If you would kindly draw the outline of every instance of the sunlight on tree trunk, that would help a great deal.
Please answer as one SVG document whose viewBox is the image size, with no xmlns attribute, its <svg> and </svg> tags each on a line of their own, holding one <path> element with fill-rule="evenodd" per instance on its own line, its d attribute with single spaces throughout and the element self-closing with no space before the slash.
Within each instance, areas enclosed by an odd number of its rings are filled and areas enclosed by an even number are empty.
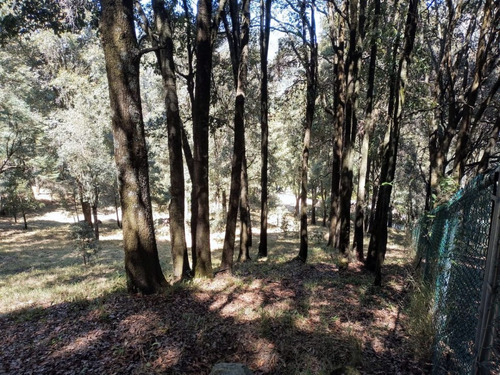
<svg viewBox="0 0 500 375">
<path fill-rule="evenodd" d="M 125 265 L 128 291 L 134 293 L 152 294 L 164 291 L 168 286 L 160 266 L 154 230 L 149 185 L 148 163 L 139 87 L 139 58 L 134 26 L 132 1 L 117 2 L 110 0 L 102 0 L 101 29 L 109 86 L 109 93 L 113 114 L 112 118 L 115 154 L 123 216 L 123 243 L 125 254 Z"/>
</svg>

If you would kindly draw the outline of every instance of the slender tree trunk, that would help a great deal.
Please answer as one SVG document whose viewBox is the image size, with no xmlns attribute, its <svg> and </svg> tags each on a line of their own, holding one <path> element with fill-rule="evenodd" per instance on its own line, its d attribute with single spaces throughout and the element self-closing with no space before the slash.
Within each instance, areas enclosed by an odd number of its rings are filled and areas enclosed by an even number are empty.
<svg viewBox="0 0 500 375">
<path fill-rule="evenodd" d="M 122 227 L 121 220 L 120 222 L 119 207 L 119 197 L 118 200 L 116 194 L 119 194 L 116 190 L 113 195 L 114 199 L 114 203 L 115 209 L 116 219 L 117 227 L 121 229 Z M 116 186 L 115 187 L 116 189 Z"/>
<path fill-rule="evenodd" d="M 95 239 L 99 241 L 99 231 L 98 210 L 98 203 L 99 191 L 97 187 L 95 187 L 94 190 L 94 198 L 92 206 L 92 212 L 94 224 L 94 231 Z"/>
<path fill-rule="evenodd" d="M 88 223 L 90 227 L 93 227 L 92 218 L 91 207 L 89 202 L 85 200 L 83 192 L 83 188 L 82 184 L 78 181 L 79 196 L 80 200 L 80 204 L 82 208 L 82 213 L 84 217 L 84 221 Z"/>
<path fill-rule="evenodd" d="M 194 52 L 191 23 L 190 25 L 191 14 L 189 2 L 187 0 L 183 0 L 182 3 L 184 14 L 187 20 L 185 29 L 186 37 L 186 43 L 188 62 L 187 89 L 191 104 L 191 113 L 193 120 L 195 116 L 195 76 L 193 62 Z M 190 222 L 191 244 L 192 268 L 195 269 L 197 264 L 196 247 L 196 230 L 197 207 L 196 190 L 193 185 L 191 190 L 190 199 L 190 205 L 191 215 Z M 194 184 L 195 179 L 194 174 L 194 159 L 185 129 L 183 126 L 182 131 L 182 146 L 191 181 Z"/>
<path fill-rule="evenodd" d="M 72 190 L 73 206 L 73 207 L 75 214 L 77 224 L 80 220 L 79 221 L 78 207 L 76 199 L 76 193 L 74 187 Z M 1 205 L 0 207 L 0 213 L 1 211 Z"/>
<path fill-rule="evenodd" d="M 375 285 L 382 285 L 381 269 L 385 256 L 387 245 L 387 226 L 392 188 L 395 173 L 400 127 L 404 103 L 404 97 L 411 52 L 413 49 L 416 32 L 418 13 L 418 0 L 410 0 L 404 34 L 404 44 L 403 49 L 395 76 L 390 95 L 388 113 L 390 117 L 389 126 L 384 149 L 382 166 L 375 218 L 375 226 L 372 232 L 369 247 L 372 248 L 375 256 Z"/>
<path fill-rule="evenodd" d="M 323 185 L 323 181 L 321 181 L 321 185 L 320 190 L 321 197 L 322 217 L 322 226 L 325 227 L 326 227 L 327 214 L 326 203 L 326 190 Z"/>
<path fill-rule="evenodd" d="M 349 47 L 346 68 L 346 98 L 345 119 L 343 137 L 342 162 L 340 189 L 340 222 L 339 251 L 343 254 L 347 254 L 350 242 L 351 202 L 353 187 L 353 175 L 354 149 L 357 132 L 357 110 L 359 83 L 359 75 L 362 41 L 362 37 L 364 26 L 364 16 L 366 0 L 353 0 L 349 2 Z"/>
<path fill-rule="evenodd" d="M 314 186 L 312 190 L 312 198 L 311 217 L 311 225 L 316 225 L 316 208 L 315 206 L 317 202 L 317 197 L 316 186 Z"/>
<path fill-rule="evenodd" d="M 370 141 L 373 131 L 375 119 L 377 116 L 374 112 L 374 99 L 375 73 L 377 53 L 377 37 L 380 12 L 380 0 L 374 0 L 374 13 L 372 25 L 372 30 L 373 36 L 371 40 L 370 59 L 368 70 L 367 95 L 367 102 L 365 116 L 365 125 L 361 149 L 361 159 L 359 169 L 356 208 L 355 207 L 354 238 L 353 247 L 356 251 L 358 261 L 364 261 L 363 247 L 364 245 L 365 211 L 366 204 L 365 200 L 367 187 L 366 180 L 367 180 L 369 148 Z"/>
<path fill-rule="evenodd" d="M 115 1 L 111 0 L 101 0 L 101 34 L 106 64 L 112 113 L 115 159 L 117 168 L 123 218 L 123 241 L 128 292 L 148 294 L 161 292 L 168 286 L 160 266 L 154 229 L 149 186 L 148 162 L 141 103 L 139 77 L 139 54 L 135 32 L 132 0 Z"/>
<path fill-rule="evenodd" d="M 241 174 L 241 186 L 240 209 L 240 246 L 238 258 L 238 262 L 242 262 L 246 261 L 251 260 L 249 251 L 251 246 L 251 220 L 249 207 L 248 194 L 248 183 L 247 166 L 246 157 L 244 154 L 243 159 Z"/>
<path fill-rule="evenodd" d="M 195 277 L 213 277 L 210 245 L 209 176 L 209 119 L 212 60 L 211 22 L 212 0 L 198 0 L 196 44 L 197 65 L 196 70 L 196 86 L 193 119 L 194 167 L 194 176 L 193 185 L 195 202 L 196 206 L 195 211 L 196 215 L 192 223 L 192 229 L 194 233 L 194 243 L 196 254 L 196 263 L 193 268 Z"/>
<path fill-rule="evenodd" d="M 228 29 L 227 22 L 225 22 L 227 34 L 232 46 L 232 51 L 233 71 L 235 72 L 236 84 L 235 114 L 234 121 L 234 146 L 232 162 L 230 195 L 226 226 L 226 230 L 221 263 L 221 270 L 232 272 L 234 252 L 236 223 L 241 191 L 241 178 L 245 149 L 245 125 L 244 121 L 245 109 L 245 96 L 247 77 L 248 51 L 250 16 L 249 0 L 244 0 L 242 4 L 242 11 L 241 34 L 237 9 L 238 5 L 236 0 L 231 0 L 229 4 L 232 17 L 232 31 Z M 247 235 L 246 231 L 242 234 L 242 239 Z"/>
<path fill-rule="evenodd" d="M 490 158 L 496 147 L 500 131 L 500 113 L 497 113 L 496 121 L 490 133 L 487 145 L 485 149 L 482 157 L 478 166 L 478 173 L 483 174 L 488 171 L 489 163 Z"/>
<path fill-rule="evenodd" d="M 311 15 L 309 20 L 307 19 L 306 8 L 306 1 L 300 2 L 302 25 L 302 35 L 303 43 L 308 49 L 307 57 L 302 59 L 305 61 L 306 79 L 306 116 L 304 125 L 302 158 L 300 199 L 301 203 L 300 212 L 300 248 L 298 258 L 303 262 L 307 262 L 308 252 L 307 201 L 308 169 L 311 132 L 314 118 L 315 106 L 317 94 L 318 46 L 317 47 L 315 20 L 315 1 L 312 0 L 310 4 Z"/>
<path fill-rule="evenodd" d="M 189 263 L 186 264 L 187 257 L 187 250 L 185 228 L 185 192 L 184 169 L 182 154 L 182 136 L 183 128 L 179 108 L 175 70 L 174 47 L 170 25 L 164 2 L 160 0 L 153 0 L 152 4 L 154 13 L 156 32 L 159 40 L 153 44 L 166 46 L 157 52 L 157 57 L 162 76 L 165 93 L 165 102 L 167 125 L 170 172 L 170 192 L 171 198 L 169 206 L 170 226 L 170 235 L 174 282 L 189 277 L 190 271 Z"/>
<path fill-rule="evenodd" d="M 268 251 L 268 238 L 267 234 L 268 214 L 268 140 L 269 136 L 268 119 L 268 56 L 271 13 L 271 0 L 260 0 L 261 11 L 260 20 L 260 53 L 261 75 L 260 89 L 261 93 L 261 107 L 260 112 L 261 134 L 261 157 L 262 161 L 261 170 L 261 214 L 260 237 L 258 257 L 267 257 Z"/>
<path fill-rule="evenodd" d="M 329 12 L 330 36 L 333 48 L 336 52 L 335 56 L 334 71 L 335 80 L 334 87 L 334 107 L 333 132 L 333 149 L 332 172 L 331 197 L 329 238 L 328 241 L 328 246 L 338 249 L 339 241 L 340 207 L 340 186 L 342 158 L 342 129 L 345 119 L 345 80 L 344 75 L 345 71 L 344 58 L 345 41 L 344 34 L 345 21 L 344 17 L 339 16 L 339 23 L 337 26 L 334 21 L 335 17 L 335 11 L 332 5 L 328 2 Z M 338 35 L 335 39 L 335 28 L 338 27 Z"/>
<path fill-rule="evenodd" d="M 492 0 L 486 0 L 483 11 L 483 16 L 478 43 L 473 76 L 472 81 L 465 94 L 465 102 L 462 110 L 456 146 L 455 157 L 453 165 L 453 175 L 458 184 L 464 175 L 465 163 L 467 156 L 469 145 L 469 137 L 472 120 L 473 111 L 480 91 L 484 73 L 484 67 L 487 62 L 489 49 L 492 48 L 493 43 L 499 44 L 496 37 L 498 31 L 492 33 L 492 26 L 498 30 L 499 13 L 496 9 L 498 2 L 495 6 Z M 494 20 L 494 12 L 497 11 L 496 22 Z"/>
<path fill-rule="evenodd" d="M 192 269 L 194 270 L 197 262 L 196 255 L 196 242 L 195 231 L 194 229 L 196 225 L 197 209 L 195 190 L 192 186 L 190 197 L 190 201 L 191 217 L 190 221 L 191 243 Z M 194 182 L 194 160 L 186 133 L 183 127 L 182 132 L 182 146 L 183 150 L 191 181 Z"/>
<path fill-rule="evenodd" d="M 21 210 L 21 211 L 23 219 L 23 221 L 24 229 L 27 230 L 28 228 L 27 219 L 26 217 L 26 213 L 24 209 Z"/>
</svg>

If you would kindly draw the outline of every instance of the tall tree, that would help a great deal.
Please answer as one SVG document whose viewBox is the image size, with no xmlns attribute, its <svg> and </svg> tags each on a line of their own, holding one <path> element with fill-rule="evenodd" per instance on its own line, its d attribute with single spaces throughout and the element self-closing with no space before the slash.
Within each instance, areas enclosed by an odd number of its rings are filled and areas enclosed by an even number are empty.
<svg viewBox="0 0 500 375">
<path fill-rule="evenodd" d="M 346 86 L 345 121 L 343 126 L 342 159 L 340 190 L 340 221 L 339 250 L 342 254 L 346 254 L 349 247 L 350 225 L 350 214 L 351 200 L 353 188 L 353 177 L 354 149 L 358 125 L 357 113 L 359 84 L 359 75 L 364 34 L 365 34 L 365 20 L 366 0 L 353 0 L 348 2 L 348 16 L 349 20 L 348 25 L 349 30 L 348 50 L 345 69 Z"/>
<path fill-rule="evenodd" d="M 190 273 L 189 261 L 187 251 L 185 228 L 185 192 L 184 169 L 182 154 L 182 131 L 183 127 L 180 113 L 175 70 L 174 47 L 171 16 L 163 0 L 152 0 L 154 32 L 151 28 L 140 3 L 135 2 L 142 20 L 142 26 L 156 51 L 156 55 L 162 78 L 165 94 L 165 104 L 168 140 L 168 147 L 170 174 L 170 201 L 169 205 L 171 250 L 173 266 L 173 275 L 175 281 L 189 277 Z"/>
<path fill-rule="evenodd" d="M 223 19 L 230 48 L 233 72 L 236 89 L 234 124 L 234 140 L 231 173 L 231 183 L 224 244 L 223 249 L 221 265 L 221 269 L 231 271 L 233 264 L 235 235 L 236 223 L 241 191 L 243 163 L 245 158 L 245 99 L 247 80 L 248 58 L 248 50 L 250 19 L 250 0 L 243 0 L 241 4 L 241 24 L 238 9 L 239 9 L 237 0 L 229 0 L 229 9 L 231 24 L 231 28 L 225 13 Z M 242 228 L 242 240 L 246 233 L 246 228 Z"/>
<path fill-rule="evenodd" d="M 334 90 L 333 108 L 330 112 L 333 117 L 333 137 L 332 142 L 333 146 L 332 163 L 331 199 L 330 208 L 330 223 L 328 245 L 335 248 L 338 247 L 339 241 L 340 207 L 340 186 L 341 174 L 342 152 L 342 131 L 345 119 L 345 95 L 346 91 L 345 82 L 345 27 L 347 8 L 348 2 L 344 2 L 344 10 L 340 11 L 333 1 L 328 1 L 328 8 L 329 36 L 335 54 L 333 68 L 333 74 L 335 78 L 333 92 Z"/>
<path fill-rule="evenodd" d="M 212 0 L 198 0 L 198 6 L 196 36 L 195 40 L 197 61 L 196 65 L 195 88 L 193 111 L 193 157 L 194 163 L 193 184 L 195 203 L 194 211 L 195 218 L 192 223 L 191 229 L 194 233 L 194 244 L 196 253 L 193 266 L 195 277 L 213 277 L 210 242 L 209 178 L 209 118 L 212 63 Z"/>
<path fill-rule="evenodd" d="M 355 213 L 354 236 L 353 248 L 356 250 L 357 258 L 360 262 L 364 260 L 363 248 L 364 242 L 366 183 L 369 159 L 369 146 L 376 115 L 374 111 L 375 91 L 375 73 L 377 54 L 377 39 L 379 24 L 379 19 L 381 12 L 381 7 L 380 0 L 373 0 L 374 11 L 370 29 L 372 34 L 370 45 L 370 57 L 368 69 L 368 73 L 365 117 L 361 150 L 361 158 L 359 168 L 357 193 Z"/>
<path fill-rule="evenodd" d="M 307 202 L 307 192 L 310 145 L 311 129 L 313 124 L 317 94 L 318 76 L 318 46 L 316 36 L 315 14 L 316 8 L 315 0 L 307 2 L 304 0 L 299 3 L 299 9 L 297 9 L 301 22 L 301 34 L 302 50 L 297 49 L 292 43 L 292 46 L 302 64 L 306 74 L 306 112 L 303 133 L 303 147 L 302 154 L 300 199 L 301 203 L 300 218 L 300 248 L 298 257 L 301 261 L 306 262 L 308 253 Z M 307 10 L 309 6 L 309 17 Z"/>
<path fill-rule="evenodd" d="M 115 161 L 117 168 L 123 220 L 123 243 L 125 254 L 125 266 L 128 292 L 148 294 L 162 292 L 168 285 L 160 267 L 154 230 L 149 183 L 148 160 L 144 130 L 139 81 L 139 65 L 141 53 L 138 46 L 135 30 L 133 8 L 133 0 L 116 1 L 112 0 L 102 0 L 100 26 L 108 79 L 112 116 Z"/>
<path fill-rule="evenodd" d="M 369 254 L 374 254 L 366 260 L 366 267 L 375 271 L 375 285 L 381 285 L 381 269 L 385 256 L 387 245 L 387 225 L 393 181 L 395 174 L 399 138 L 404 104 L 405 92 L 408 75 L 408 69 L 416 35 L 419 0 L 409 0 L 408 9 L 404 32 L 403 48 L 398 61 L 394 68 L 390 84 L 390 93 L 388 107 L 389 122 L 383 146 L 383 157 L 374 226 L 371 235 L 369 247 Z M 397 51 L 397 42 L 393 51 Z"/>
<path fill-rule="evenodd" d="M 488 113 L 492 100 L 500 88 L 500 80 L 494 72 L 498 64 L 499 55 L 498 40 L 499 31 L 496 26 L 500 20 L 500 12 L 492 1 L 480 2 L 456 1 L 447 1 L 442 3 L 436 3 L 429 7 L 426 25 L 437 25 L 426 31 L 425 35 L 432 69 L 428 80 L 435 83 L 430 88 L 434 105 L 431 110 L 428 144 L 429 144 L 429 183 L 426 204 L 428 210 L 438 203 L 444 201 L 453 189 L 443 189 L 451 181 L 456 188 L 465 173 L 465 164 L 471 153 L 472 138 L 477 126 Z M 465 37 L 459 41 L 454 36 L 459 33 Z M 451 163 L 451 179 L 446 176 Z"/>
<path fill-rule="evenodd" d="M 240 246 L 237 261 L 242 262 L 251 260 L 250 253 L 250 248 L 252 245 L 252 238 L 251 215 L 248 194 L 248 170 L 246 152 L 246 145 L 244 145 L 245 148 L 243 152 L 244 157 L 242 161 L 241 180 L 240 209 Z"/>
<path fill-rule="evenodd" d="M 269 137 L 268 115 L 269 111 L 268 106 L 268 57 L 272 0 L 260 0 L 260 32 L 259 36 L 260 48 L 260 66 L 261 70 L 260 91 L 261 95 L 260 100 L 261 147 L 261 210 L 260 233 L 260 237 L 258 257 L 267 257 L 268 251 L 267 220 L 268 222 L 268 185 Z"/>
<path fill-rule="evenodd" d="M 498 63 L 498 42 L 500 15 L 500 10 L 497 1 L 495 5 L 493 0 L 486 0 L 484 4 L 482 21 L 480 27 L 478 44 L 471 79 L 465 90 L 464 97 L 464 102 L 460 114 L 460 119 L 457 127 L 458 133 L 452 173 L 458 184 L 464 175 L 466 158 L 468 153 L 470 142 L 470 133 L 474 115 L 473 109 L 476 105 L 484 78 L 490 73 L 494 73 Z M 487 99 L 491 96 L 495 95 L 499 88 L 497 83 L 486 97 Z M 476 120 L 483 115 L 476 112 Z M 500 77 L 496 80 L 500 83 Z"/>
</svg>

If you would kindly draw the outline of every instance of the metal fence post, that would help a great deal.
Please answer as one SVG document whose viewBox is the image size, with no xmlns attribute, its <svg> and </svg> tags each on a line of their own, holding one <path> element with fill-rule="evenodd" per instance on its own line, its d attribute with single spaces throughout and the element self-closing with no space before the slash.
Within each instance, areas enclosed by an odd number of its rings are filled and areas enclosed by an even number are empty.
<svg viewBox="0 0 500 375">
<path fill-rule="evenodd" d="M 478 327 L 477 328 L 475 345 L 476 351 L 476 356 L 475 365 L 473 371 L 473 375 L 484 375 L 489 374 L 489 364 L 493 343 L 495 338 L 494 325 L 494 321 L 498 311 L 499 306 L 498 295 L 498 290 L 500 251 L 499 247 L 500 243 L 500 171 L 497 169 L 495 176 L 496 183 L 494 184 L 493 207 L 490 230 L 487 258 L 481 296 Z"/>
</svg>

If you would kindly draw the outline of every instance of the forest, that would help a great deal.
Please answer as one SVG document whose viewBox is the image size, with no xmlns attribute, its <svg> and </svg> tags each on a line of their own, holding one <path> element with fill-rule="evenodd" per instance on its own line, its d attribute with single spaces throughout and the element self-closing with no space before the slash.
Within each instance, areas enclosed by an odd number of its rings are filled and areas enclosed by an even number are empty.
<svg viewBox="0 0 500 375">
<path fill-rule="evenodd" d="M 59 359 L 82 344 L 122 359 L 117 362 L 88 361 L 88 373 L 207 373 L 216 361 L 244 362 L 256 373 L 310 374 L 363 373 L 428 373 L 430 356 L 429 332 L 415 334 L 409 307 L 414 300 L 409 286 L 414 270 L 411 235 L 418 221 L 446 202 L 471 181 L 496 169 L 499 161 L 500 103 L 500 2 L 496 0 L 419 1 L 415 0 L 150 0 L 5 0 L 0 6 L 0 272 L 6 279 L 0 285 L 0 328 L 13 319 L 19 327 L 9 331 L 23 343 L 34 333 L 20 324 L 40 317 L 54 324 L 64 309 L 63 337 L 49 339 Z M 35 264 L 43 259 L 56 268 L 72 268 L 50 281 L 65 280 L 94 292 L 65 291 L 65 296 L 27 297 L 21 309 L 11 308 L 22 292 L 7 292 L 17 283 L 30 284 Z M 260 326 L 250 328 L 249 322 L 226 325 L 227 316 L 214 314 L 213 305 L 223 313 L 233 299 L 245 305 L 238 314 L 259 315 Z M 89 311 L 81 341 L 70 339 L 69 319 L 82 319 L 67 302 Z M 15 361 L 15 347 L 3 359 L 6 373 L 28 373 L 31 368 Z M 386 327 L 395 325 L 383 344 L 373 344 L 378 333 L 375 304 Z M 100 324 L 111 325 L 130 321 L 130 327 L 119 330 L 92 329 L 92 313 Z M 277 314 L 262 307 L 274 299 L 294 305 Z M 300 342 L 302 329 L 308 332 L 299 355 L 279 341 Z M 417 315 L 424 320 L 431 314 L 429 295 Z M 50 213 L 63 211 L 69 221 L 59 225 Z M 41 373 L 56 371 L 48 359 L 40 365 Z M 357 321 L 372 327 L 363 339 Z M 348 309 L 357 304 L 364 308 L 345 319 Z M 67 256 L 55 255 L 58 248 L 71 248 Z M 187 332 L 198 332 L 198 338 L 185 338 Z M 186 353 L 198 350 L 194 363 Z M 116 337 L 123 329 L 133 338 Z M 424 338 L 412 345 L 411 334 Z M 396 316 L 407 323 L 386 322 Z M 398 344 L 406 349 L 395 355 Z M 378 353 L 377 345 L 390 348 Z M 108 280 L 100 288 L 98 278 Z"/>
</svg>

